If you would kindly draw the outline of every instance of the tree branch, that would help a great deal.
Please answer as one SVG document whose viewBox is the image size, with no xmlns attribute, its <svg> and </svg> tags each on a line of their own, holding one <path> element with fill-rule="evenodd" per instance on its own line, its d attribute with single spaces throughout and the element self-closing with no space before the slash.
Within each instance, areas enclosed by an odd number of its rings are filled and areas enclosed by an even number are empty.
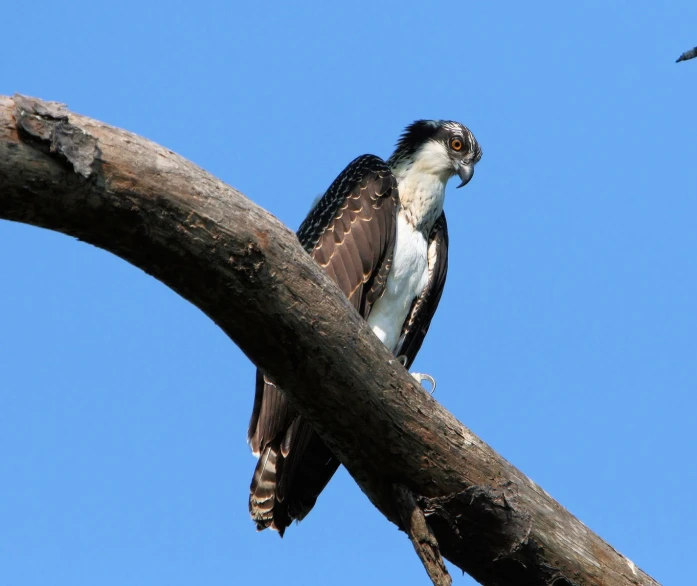
<svg viewBox="0 0 697 586">
<path fill-rule="evenodd" d="M 427 522 L 424 512 L 419 506 L 410 490 L 401 485 L 394 485 L 395 504 L 399 513 L 402 526 L 409 536 L 416 552 L 435 586 L 451 586 L 452 580 L 442 559 L 437 541 Z"/>
<path fill-rule="evenodd" d="M 657 583 L 583 525 L 537 485 L 493 451 L 422 390 L 380 342 L 331 281 L 299 246 L 294 234 L 273 217 L 234 190 L 169 150 L 124 131 L 69 112 L 59 104 L 18 96 L 0 99 L 0 217 L 63 232 L 104 248 L 148 272 L 204 311 L 254 362 L 282 386 L 301 413 L 308 418 L 376 507 L 392 522 L 440 550 L 445 557 L 485 585 L 648 585 Z M 394 486 L 403 487 L 418 506 L 409 523 L 404 516 L 405 501 L 395 496 Z M 426 518 L 427 526 L 411 527 Z"/>
</svg>

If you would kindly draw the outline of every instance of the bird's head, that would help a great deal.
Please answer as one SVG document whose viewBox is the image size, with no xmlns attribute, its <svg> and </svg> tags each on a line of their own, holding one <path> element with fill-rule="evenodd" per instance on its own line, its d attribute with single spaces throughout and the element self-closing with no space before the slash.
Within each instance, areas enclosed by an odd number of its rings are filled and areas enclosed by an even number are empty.
<svg viewBox="0 0 697 586">
<path fill-rule="evenodd" d="M 391 168 L 409 170 L 418 167 L 420 172 L 432 174 L 439 177 L 444 183 L 456 174 L 462 181 L 458 188 L 467 184 L 473 176 L 474 167 L 481 157 L 482 153 L 480 146 L 471 131 L 459 122 L 438 120 L 418 120 L 407 127 L 401 136 L 392 155 L 388 161 Z"/>
</svg>

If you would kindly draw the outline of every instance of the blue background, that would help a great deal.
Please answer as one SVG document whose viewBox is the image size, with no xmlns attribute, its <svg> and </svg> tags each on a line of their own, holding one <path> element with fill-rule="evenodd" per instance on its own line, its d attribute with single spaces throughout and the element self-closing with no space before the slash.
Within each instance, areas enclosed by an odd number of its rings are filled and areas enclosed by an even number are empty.
<svg viewBox="0 0 697 586">
<path fill-rule="evenodd" d="M 415 368 L 438 379 L 437 398 L 464 423 L 636 564 L 665 584 L 690 584 L 697 541 L 695 437 L 697 370 L 696 60 L 675 65 L 676 56 L 697 43 L 697 6 L 694 2 L 592 1 L 581 2 L 357 2 L 327 3 L 37 2 L 5 10 L 0 94 L 22 93 L 67 103 L 71 109 L 148 137 L 194 160 L 296 229 L 312 201 L 352 158 L 367 151 L 387 157 L 404 125 L 418 118 L 450 118 L 471 126 L 485 153 L 468 188 L 447 190 L 452 262 L 443 301 Z M 248 487 L 255 461 L 244 440 L 253 397 L 253 366 L 207 317 L 152 278 L 112 255 L 66 236 L 0 221 L 0 583 L 9 585 L 219 585 L 263 583 L 272 574 L 285 584 L 427 584 L 427 578 L 406 537 L 374 509 L 343 470 L 336 475 L 307 519 L 285 534 L 256 533 L 247 513 Z M 473 583 L 453 568 L 455 584 Z"/>
</svg>

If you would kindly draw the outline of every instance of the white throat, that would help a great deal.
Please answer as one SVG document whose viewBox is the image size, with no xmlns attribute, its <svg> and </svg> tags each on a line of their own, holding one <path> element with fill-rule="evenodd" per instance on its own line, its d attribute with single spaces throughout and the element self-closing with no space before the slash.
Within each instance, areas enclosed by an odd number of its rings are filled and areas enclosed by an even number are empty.
<svg viewBox="0 0 697 586">
<path fill-rule="evenodd" d="M 400 212 L 410 224 L 428 236 L 435 221 L 442 212 L 447 181 L 453 176 L 454 172 L 444 144 L 437 142 L 428 142 L 411 158 L 397 161 L 392 169 L 398 183 L 399 195 L 401 207 Z"/>
</svg>

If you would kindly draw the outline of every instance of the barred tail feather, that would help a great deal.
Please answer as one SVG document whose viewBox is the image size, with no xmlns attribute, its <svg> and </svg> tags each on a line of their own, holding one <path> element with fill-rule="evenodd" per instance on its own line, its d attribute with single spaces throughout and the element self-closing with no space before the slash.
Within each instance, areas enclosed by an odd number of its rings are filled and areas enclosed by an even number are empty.
<svg viewBox="0 0 697 586">
<path fill-rule="evenodd" d="M 271 444 L 264 449 L 255 469 L 250 487 L 249 509 L 251 517 L 256 524 L 258 532 L 267 528 L 277 529 L 282 537 L 286 526 L 290 523 L 285 506 L 277 498 L 277 477 L 281 472 L 276 468 L 282 466 L 282 458 L 279 453 L 279 446 Z"/>
</svg>

